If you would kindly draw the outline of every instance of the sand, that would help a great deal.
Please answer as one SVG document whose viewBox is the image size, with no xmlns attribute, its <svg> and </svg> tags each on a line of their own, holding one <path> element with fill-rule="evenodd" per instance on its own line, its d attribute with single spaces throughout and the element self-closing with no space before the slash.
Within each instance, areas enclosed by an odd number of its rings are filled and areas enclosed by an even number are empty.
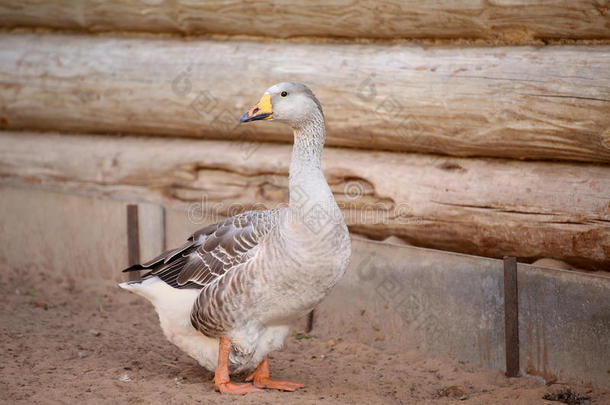
<svg viewBox="0 0 610 405">
<path fill-rule="evenodd" d="M 143 299 L 118 288 L 114 283 L 64 279 L 37 273 L 4 269 L 0 282 L 1 330 L 0 403 L 57 404 L 69 403 L 90 404 L 228 404 L 237 401 L 244 404 L 526 404 L 560 404 L 543 399 L 544 394 L 567 388 L 563 385 L 545 386 L 542 381 L 531 377 L 507 378 L 499 371 L 489 370 L 448 358 L 433 358 L 418 352 L 388 352 L 352 341 L 338 330 L 334 336 L 318 336 L 315 329 L 308 335 L 291 334 L 284 349 L 270 356 L 272 377 L 303 383 L 307 387 L 294 393 L 271 391 L 241 397 L 222 396 L 214 391 L 212 375 L 164 339 L 151 305 Z M 579 386 L 571 386 L 573 391 L 592 398 L 581 403 L 610 404 L 610 392 Z"/>
</svg>

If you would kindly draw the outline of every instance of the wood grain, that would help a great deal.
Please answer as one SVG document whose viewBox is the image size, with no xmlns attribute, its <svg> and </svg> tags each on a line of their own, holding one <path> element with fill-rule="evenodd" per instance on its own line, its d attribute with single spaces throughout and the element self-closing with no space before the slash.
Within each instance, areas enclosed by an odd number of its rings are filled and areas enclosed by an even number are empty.
<svg viewBox="0 0 610 405">
<path fill-rule="evenodd" d="M 544 257 L 562 260 L 578 267 L 607 270 L 610 265 L 610 166 L 447 157 L 329 148 L 325 149 L 323 160 L 324 171 L 351 230 L 380 240 L 394 234 L 415 245 L 493 257 L 509 255 L 528 261 Z M 288 201 L 287 176 L 290 153 L 290 145 L 260 143 L 256 144 L 202 140 L 1 132 L 0 137 L 0 184 L 124 200 L 155 203 L 184 210 L 191 221 L 204 225 L 205 214 L 212 213 L 221 217 L 248 209 L 278 206 Z"/>
<path fill-rule="evenodd" d="M 12 27 L 21 26 L 85 30 L 92 32 L 115 30 L 193 34 L 211 33 L 253 35 L 285 38 L 297 36 L 385 38 L 499 38 L 518 43 L 533 38 L 610 38 L 610 3 L 606 0 L 584 1 L 562 0 L 517 0 L 483 1 L 459 0 L 445 1 L 409 0 L 362 1 L 350 0 L 326 0 L 322 2 L 297 1 L 213 0 L 200 1 L 184 0 L 165 1 L 85 0 L 4 0 L 0 5 L 0 21 L 3 26 Z"/>
<path fill-rule="evenodd" d="M 525 159 L 551 159 L 610 163 L 610 46 L 585 47 L 431 48 L 377 45 L 321 45 L 227 41 L 191 41 L 57 35 L 0 35 L 0 125 L 5 129 L 36 130 L 58 130 L 64 132 L 148 134 L 226 139 L 292 142 L 290 130 L 270 123 L 253 127 L 237 127 L 237 118 L 259 99 L 266 87 L 281 81 L 301 81 L 311 86 L 325 108 L 329 145 L 384 150 L 446 154 L 458 156 L 486 156 Z"/>
</svg>

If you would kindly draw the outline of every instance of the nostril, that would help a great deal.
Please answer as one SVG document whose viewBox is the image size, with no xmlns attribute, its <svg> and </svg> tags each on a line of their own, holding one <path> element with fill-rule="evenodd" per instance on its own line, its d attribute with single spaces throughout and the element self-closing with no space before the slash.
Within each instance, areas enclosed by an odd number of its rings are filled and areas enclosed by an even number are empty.
<svg viewBox="0 0 610 405">
<path fill-rule="evenodd" d="M 252 114 L 256 114 L 259 110 L 259 107 L 255 107 L 252 111 Z"/>
</svg>

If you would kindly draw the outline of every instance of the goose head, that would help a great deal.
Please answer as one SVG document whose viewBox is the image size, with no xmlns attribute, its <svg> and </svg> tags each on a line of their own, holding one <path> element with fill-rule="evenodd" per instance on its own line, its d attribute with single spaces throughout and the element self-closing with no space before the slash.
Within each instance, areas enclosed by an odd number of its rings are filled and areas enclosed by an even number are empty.
<svg viewBox="0 0 610 405">
<path fill-rule="evenodd" d="M 305 84 L 289 82 L 283 82 L 274 85 L 267 89 L 258 103 L 240 117 L 239 123 L 261 120 L 272 120 L 284 123 L 289 125 L 295 129 L 302 128 L 312 123 L 318 123 L 324 126 L 324 119 L 321 105 L 311 90 Z"/>
</svg>

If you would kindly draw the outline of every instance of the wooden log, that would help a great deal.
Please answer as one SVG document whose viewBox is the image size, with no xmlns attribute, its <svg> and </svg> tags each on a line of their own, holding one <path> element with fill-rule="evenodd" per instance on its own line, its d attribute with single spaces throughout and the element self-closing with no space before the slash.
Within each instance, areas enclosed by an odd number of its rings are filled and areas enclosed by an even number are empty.
<svg viewBox="0 0 610 405">
<path fill-rule="evenodd" d="M 466 1 L 387 0 L 382 2 L 370 0 L 356 1 L 327 0 L 323 2 L 304 2 L 296 0 L 263 2 L 238 0 L 174 1 L 160 1 L 40 0 L 4 0 L 0 5 L 0 20 L 3 26 L 12 27 L 22 26 L 85 30 L 92 32 L 115 30 L 193 34 L 211 33 L 252 35 L 284 38 L 298 36 L 386 38 L 468 38 L 505 39 L 512 42 L 521 42 L 536 38 L 610 38 L 610 25 L 608 17 L 608 3 L 604 1 L 588 2 L 568 0 L 538 0 Z"/>
<path fill-rule="evenodd" d="M 323 160 L 325 173 L 352 231 L 380 239 L 395 235 L 415 245 L 493 257 L 512 255 L 526 261 L 546 257 L 565 261 L 577 267 L 592 269 L 610 268 L 610 167 L 596 165 L 446 157 L 426 155 L 363 151 L 329 147 L 325 150 Z M 248 209 L 277 206 L 287 201 L 287 176 L 291 146 L 279 144 L 245 144 L 241 146 L 234 142 L 161 138 L 66 135 L 2 132 L 0 136 L 0 183 L 8 186 L 33 187 L 47 190 L 160 204 L 185 210 L 190 220 L 196 222 L 206 214 L 229 215 Z"/>
<path fill-rule="evenodd" d="M 0 123 L 6 129 L 58 130 L 68 132 L 152 134 L 292 142 L 292 134 L 287 128 L 267 123 L 256 127 L 236 125 L 238 117 L 254 103 L 268 86 L 285 79 L 310 84 L 326 110 L 329 145 L 387 150 L 446 154 L 460 156 L 486 156 L 525 159 L 556 159 L 610 163 L 610 46 L 591 47 L 499 48 L 433 48 L 374 45 L 321 45 L 220 41 L 190 41 L 51 35 L 0 35 Z"/>
</svg>

